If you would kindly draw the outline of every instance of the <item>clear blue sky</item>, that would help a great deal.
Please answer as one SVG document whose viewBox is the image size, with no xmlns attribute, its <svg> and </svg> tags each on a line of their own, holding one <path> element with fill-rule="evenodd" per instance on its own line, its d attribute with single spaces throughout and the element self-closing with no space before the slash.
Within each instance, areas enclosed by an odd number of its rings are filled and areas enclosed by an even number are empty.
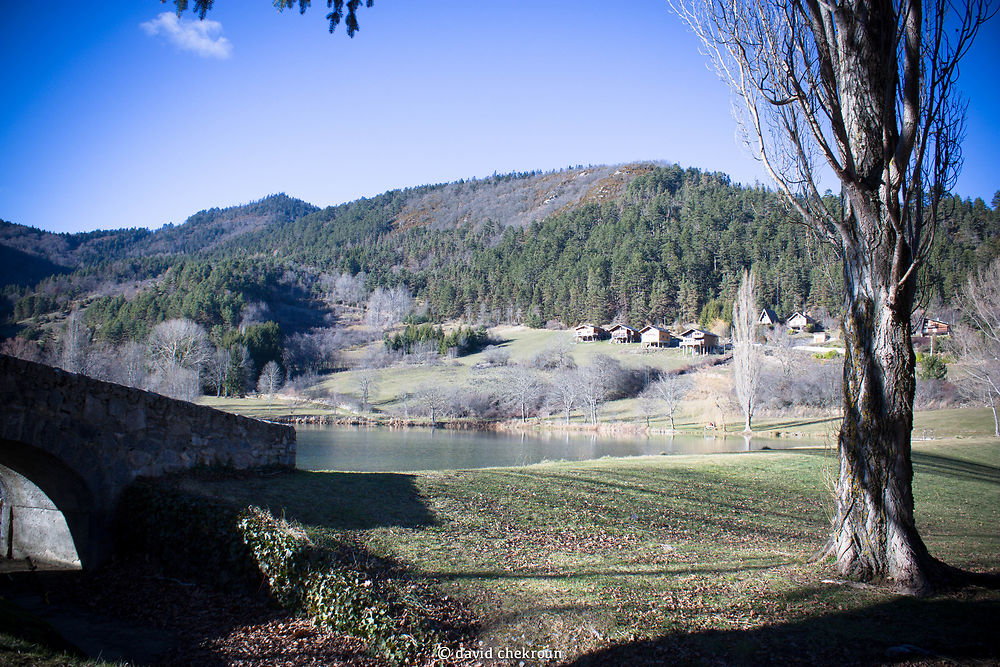
<svg viewBox="0 0 1000 667">
<path fill-rule="evenodd" d="M 654 159 L 728 173 L 741 182 L 767 181 L 755 162 L 736 144 L 727 91 L 706 67 L 695 40 L 661 0 L 632 0 L 622 3 L 546 0 L 529 3 L 379 1 L 359 12 L 361 29 L 354 39 L 326 32 L 325 3 L 319 1 L 302 17 L 297 11 L 280 14 L 265 0 L 219 0 L 198 34 L 159 16 L 173 7 L 154 0 L 125 0 L 96 3 L 5 4 L 0 32 L 0 91 L 0 218 L 58 232 L 179 223 L 199 209 L 242 203 L 282 191 L 323 207 L 397 188 L 507 172 Z M 969 102 L 965 168 L 956 192 L 989 201 L 1000 186 L 1000 85 L 1000 20 L 986 28 L 963 68 L 963 88 Z"/>
</svg>

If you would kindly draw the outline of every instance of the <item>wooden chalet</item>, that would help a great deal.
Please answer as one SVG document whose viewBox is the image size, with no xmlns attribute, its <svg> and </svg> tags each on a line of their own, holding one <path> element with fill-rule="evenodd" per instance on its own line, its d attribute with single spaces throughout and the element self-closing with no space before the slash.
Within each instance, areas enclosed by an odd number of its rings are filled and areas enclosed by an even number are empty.
<svg viewBox="0 0 1000 667">
<path fill-rule="evenodd" d="M 770 326 L 779 325 L 780 321 L 774 310 L 764 307 L 758 319 L 758 324 L 763 325 Z"/>
<path fill-rule="evenodd" d="M 623 324 L 617 324 L 608 330 L 611 337 L 611 343 L 636 343 L 640 341 L 640 332 L 633 328 Z"/>
<path fill-rule="evenodd" d="M 809 325 L 815 326 L 819 323 L 816 320 L 805 314 L 800 312 L 796 312 L 788 319 L 787 324 L 788 327 L 795 330 L 800 331 L 804 330 Z"/>
<path fill-rule="evenodd" d="M 692 328 L 682 333 L 680 337 L 680 347 L 696 354 L 708 354 L 720 348 L 719 337 L 715 334 L 703 330 Z"/>
<path fill-rule="evenodd" d="M 950 335 L 950 323 L 930 318 L 924 318 L 921 324 L 920 333 L 923 336 Z"/>
<path fill-rule="evenodd" d="M 602 340 L 608 338 L 608 332 L 604 328 L 589 324 L 581 324 L 574 329 L 574 342 L 588 342 Z"/>
<path fill-rule="evenodd" d="M 638 333 L 643 347 L 669 347 L 673 341 L 673 337 L 667 329 L 654 326 L 646 326 Z"/>
</svg>

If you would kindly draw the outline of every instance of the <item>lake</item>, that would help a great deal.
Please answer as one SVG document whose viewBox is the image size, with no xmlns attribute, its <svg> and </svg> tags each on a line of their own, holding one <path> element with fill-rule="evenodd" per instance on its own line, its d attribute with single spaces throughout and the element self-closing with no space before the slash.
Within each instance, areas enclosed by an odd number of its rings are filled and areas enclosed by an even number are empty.
<svg viewBox="0 0 1000 667">
<path fill-rule="evenodd" d="M 686 434 L 673 436 L 662 435 L 621 437 L 578 432 L 568 433 L 545 432 L 526 434 L 503 432 L 418 428 L 399 429 L 377 428 L 297 426 L 297 468 L 307 470 L 330 470 L 372 472 L 389 472 L 523 466 L 548 461 L 578 461 L 602 458 L 654 455 L 702 454 L 796 447 L 822 443 L 797 439 L 752 439 L 748 442 L 741 436 L 718 437 Z"/>
</svg>

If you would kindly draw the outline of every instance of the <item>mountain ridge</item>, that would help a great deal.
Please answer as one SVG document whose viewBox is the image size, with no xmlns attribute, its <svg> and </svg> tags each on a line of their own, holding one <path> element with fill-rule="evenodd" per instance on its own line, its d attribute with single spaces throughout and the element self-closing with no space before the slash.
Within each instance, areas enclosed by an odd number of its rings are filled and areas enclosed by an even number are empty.
<svg viewBox="0 0 1000 667">
<path fill-rule="evenodd" d="M 86 302 L 95 306 L 89 323 L 98 335 L 138 337 L 163 318 L 188 317 L 208 327 L 237 327 L 243 309 L 262 302 L 288 331 L 316 326 L 316 318 L 283 317 L 279 314 L 329 308 L 329 286 L 345 275 L 364 282 L 366 291 L 404 285 L 434 321 L 457 318 L 484 322 L 607 321 L 620 317 L 634 323 L 723 318 L 741 272 L 752 267 L 757 273 L 761 302 L 783 313 L 805 308 L 838 309 L 842 285 L 833 250 L 809 236 L 773 190 L 733 184 L 728 175 L 662 163 L 632 163 L 624 165 L 578 167 L 550 172 L 525 172 L 395 190 L 323 209 L 280 193 L 241 206 L 201 210 L 176 227 L 57 236 L 37 229 L 24 232 L 18 240 L 23 248 L 39 243 L 34 279 L 58 264 L 60 273 L 33 283 L 5 281 L 9 312 L 22 328 L 36 326 L 40 315 Z M 937 244 L 925 278 L 932 299 L 947 300 L 959 288 L 967 271 L 1000 254 L 1000 212 L 952 196 L 940 234 L 954 242 Z M 10 225 L 0 228 L 0 239 L 16 237 Z"/>
</svg>

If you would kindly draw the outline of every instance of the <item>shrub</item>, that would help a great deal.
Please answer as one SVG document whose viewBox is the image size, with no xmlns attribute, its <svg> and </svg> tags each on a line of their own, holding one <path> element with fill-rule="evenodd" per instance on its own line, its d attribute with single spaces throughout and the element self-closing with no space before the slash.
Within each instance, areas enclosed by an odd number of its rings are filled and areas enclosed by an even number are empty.
<svg viewBox="0 0 1000 667">
<path fill-rule="evenodd" d="M 915 409 L 939 409 L 951 407 L 957 407 L 960 403 L 958 392 L 954 385 L 943 379 L 921 379 L 917 381 L 914 403 Z"/>
<path fill-rule="evenodd" d="M 287 609 L 306 613 L 320 626 L 357 636 L 369 641 L 382 656 L 394 663 L 410 662 L 422 647 L 432 646 L 436 643 L 426 630 L 418 626 L 399 633 L 391 602 L 384 599 L 393 597 L 391 591 L 380 590 L 380 584 L 366 573 L 337 565 L 329 554 L 315 547 L 303 531 L 259 508 L 250 506 L 241 513 L 238 524 L 243 539 L 268 582 L 274 599 Z"/>
<path fill-rule="evenodd" d="M 921 369 L 919 377 L 925 380 L 944 380 L 947 375 L 947 367 L 945 362 L 940 355 L 929 355 L 922 355 L 921 364 Z"/>
<path fill-rule="evenodd" d="M 505 349 L 498 347 L 494 345 L 490 345 L 485 348 L 482 359 L 484 364 L 488 366 L 505 366 L 509 361 L 509 352 Z"/>
</svg>

